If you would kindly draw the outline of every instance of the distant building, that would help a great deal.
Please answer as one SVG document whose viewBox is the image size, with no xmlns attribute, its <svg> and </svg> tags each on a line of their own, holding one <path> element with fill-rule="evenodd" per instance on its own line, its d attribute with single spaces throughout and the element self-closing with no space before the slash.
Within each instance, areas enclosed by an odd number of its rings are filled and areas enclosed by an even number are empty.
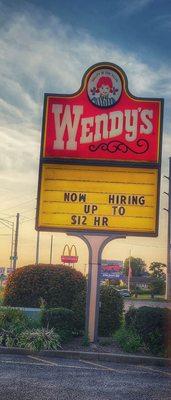
<svg viewBox="0 0 171 400">
<path fill-rule="evenodd" d="M 153 278 L 149 275 L 144 275 L 140 276 L 135 276 L 131 277 L 130 284 L 131 284 L 131 288 L 133 288 L 137 287 L 141 289 L 148 289 L 149 285 L 151 282 Z M 128 278 L 129 277 L 125 276 L 123 281 L 127 286 L 128 282 Z"/>
</svg>

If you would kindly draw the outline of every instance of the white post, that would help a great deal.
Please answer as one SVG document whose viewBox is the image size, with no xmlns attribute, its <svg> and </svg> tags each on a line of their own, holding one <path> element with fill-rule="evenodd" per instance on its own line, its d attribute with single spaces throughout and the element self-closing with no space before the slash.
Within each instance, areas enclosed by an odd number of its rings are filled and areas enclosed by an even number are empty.
<svg viewBox="0 0 171 400">
<path fill-rule="evenodd" d="M 89 243 L 91 250 L 92 255 L 89 267 L 89 276 L 88 299 L 88 304 L 86 328 L 90 342 L 94 342 L 97 340 L 98 330 L 99 305 L 99 299 L 100 273 L 99 256 L 99 252 L 100 248 L 104 242 L 107 238 L 107 236 L 97 236 L 85 235 L 85 236 Z"/>
<path fill-rule="evenodd" d="M 52 264 L 52 260 L 53 246 L 53 235 L 51 235 L 51 239 L 50 252 L 50 264 Z"/>
<path fill-rule="evenodd" d="M 39 262 L 39 247 L 40 237 L 40 233 L 41 232 L 37 231 L 37 237 L 36 252 L 36 257 L 35 264 L 37 265 Z"/>
</svg>

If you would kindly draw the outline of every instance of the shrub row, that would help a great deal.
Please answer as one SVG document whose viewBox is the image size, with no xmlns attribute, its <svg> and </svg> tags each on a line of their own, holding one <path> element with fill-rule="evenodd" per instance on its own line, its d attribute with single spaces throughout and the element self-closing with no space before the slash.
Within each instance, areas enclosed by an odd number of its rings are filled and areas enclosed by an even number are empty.
<svg viewBox="0 0 171 400">
<path fill-rule="evenodd" d="M 111 335 L 119 328 L 123 318 L 123 299 L 115 288 L 115 287 L 111 285 L 107 286 L 103 285 L 100 288 L 100 306 L 101 304 L 99 315 L 99 336 L 109 336 Z"/>
<path fill-rule="evenodd" d="M 43 328 L 37 322 L 30 319 L 20 310 L 15 309 L 8 307 L 2 308 L 1 306 L 0 311 L 0 345 L 10 347 L 23 347 L 31 350 L 52 349 L 57 349 L 60 345 L 61 340 L 59 336 L 53 329 L 49 330 Z"/>
<path fill-rule="evenodd" d="M 55 330 L 57 325 L 59 331 L 66 331 L 66 336 L 70 335 L 70 331 L 76 333 L 83 333 L 85 325 L 86 295 L 86 280 L 82 273 L 75 270 L 68 266 L 58 265 L 48 265 L 40 264 L 27 266 L 17 269 L 13 274 L 9 276 L 4 295 L 4 305 L 10 306 L 37 307 L 41 305 L 47 310 L 44 314 L 43 325 L 51 327 L 54 323 Z M 113 286 L 108 286 L 102 285 L 100 288 L 100 300 L 101 306 L 99 316 L 99 335 L 104 336 L 109 336 L 119 327 L 123 316 L 123 300 Z M 63 310 L 68 308 L 68 312 Z M 60 327 L 63 323 L 64 328 Z M 58 308 L 58 311 L 52 310 Z"/>
<path fill-rule="evenodd" d="M 170 351 L 171 344 L 170 340 L 171 326 L 171 310 L 166 308 L 152 307 L 145 306 L 138 309 L 133 308 L 128 311 L 125 316 L 126 329 L 131 329 L 139 335 L 143 342 L 150 351 L 151 353 L 161 355 L 165 355 L 163 354 L 169 355 Z"/>
<path fill-rule="evenodd" d="M 43 299 L 44 304 L 51 308 L 56 306 L 61 307 L 66 307 L 71 309 L 75 304 L 77 295 L 79 296 L 86 287 L 86 280 L 82 273 L 68 266 L 45 264 L 41 264 L 37 265 L 30 265 L 19 268 L 12 274 L 9 276 L 4 294 L 4 305 L 7 305 L 19 307 L 39 307 Z"/>
<path fill-rule="evenodd" d="M 73 311 L 69 309 L 64 308 L 60 307 L 62 308 L 55 308 L 42 310 L 42 314 L 41 321 L 43 327 L 49 329 L 50 329 L 54 328 L 57 333 L 58 333 L 62 340 L 62 341 L 66 341 L 70 339 L 75 332 L 75 334 L 77 333 L 75 329 L 75 316 Z"/>
</svg>

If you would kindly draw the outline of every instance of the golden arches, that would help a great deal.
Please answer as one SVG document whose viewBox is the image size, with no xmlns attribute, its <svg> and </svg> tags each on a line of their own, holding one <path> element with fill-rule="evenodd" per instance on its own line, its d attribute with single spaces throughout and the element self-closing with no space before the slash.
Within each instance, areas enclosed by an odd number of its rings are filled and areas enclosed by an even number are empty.
<svg viewBox="0 0 171 400">
<path fill-rule="evenodd" d="M 75 257 L 78 257 L 77 252 L 76 246 L 74 245 L 73 244 L 70 248 L 68 244 L 67 243 L 64 247 L 62 256 L 63 255 L 64 257 L 65 255 L 67 256 L 71 256 L 72 254 L 72 249 L 73 249 Z"/>
</svg>

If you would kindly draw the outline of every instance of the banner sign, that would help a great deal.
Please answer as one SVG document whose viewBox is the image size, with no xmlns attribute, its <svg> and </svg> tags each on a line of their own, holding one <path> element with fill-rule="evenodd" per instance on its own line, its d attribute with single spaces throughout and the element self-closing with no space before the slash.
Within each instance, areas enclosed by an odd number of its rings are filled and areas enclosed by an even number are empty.
<svg viewBox="0 0 171 400">
<path fill-rule="evenodd" d="M 127 77 L 120 67 L 112 64 L 105 63 L 91 67 L 84 76 L 80 90 L 72 95 L 45 94 L 44 113 L 43 136 L 43 157 L 50 158 L 65 159 L 77 159 L 123 161 L 154 163 L 160 161 L 160 150 L 162 119 L 162 99 L 155 99 L 135 97 L 129 92 L 127 84 Z"/>
<path fill-rule="evenodd" d="M 123 279 L 124 276 L 123 271 L 123 261 L 115 260 L 102 260 L 101 271 L 101 278 L 104 279 L 116 279 L 120 280 Z"/>
<path fill-rule="evenodd" d="M 63 229 L 72 230 L 76 228 L 80 230 L 125 232 L 140 233 L 147 233 L 155 234 L 157 228 L 156 219 L 158 170 L 154 169 L 150 170 L 145 169 L 118 167 L 80 166 L 75 165 L 45 164 L 42 171 L 42 178 L 40 194 L 39 226 L 48 228 L 52 230 L 57 228 L 59 230 Z"/>
<path fill-rule="evenodd" d="M 79 91 L 71 95 L 55 94 L 45 94 L 39 176 L 36 224 L 36 230 L 72 232 L 88 232 L 97 234 L 119 232 L 130 235 L 158 236 L 158 221 L 159 211 L 161 148 L 163 108 L 163 98 L 143 98 L 133 96 L 128 89 L 127 77 L 121 68 L 114 64 L 108 63 L 100 63 L 91 67 L 85 74 Z"/>
</svg>

